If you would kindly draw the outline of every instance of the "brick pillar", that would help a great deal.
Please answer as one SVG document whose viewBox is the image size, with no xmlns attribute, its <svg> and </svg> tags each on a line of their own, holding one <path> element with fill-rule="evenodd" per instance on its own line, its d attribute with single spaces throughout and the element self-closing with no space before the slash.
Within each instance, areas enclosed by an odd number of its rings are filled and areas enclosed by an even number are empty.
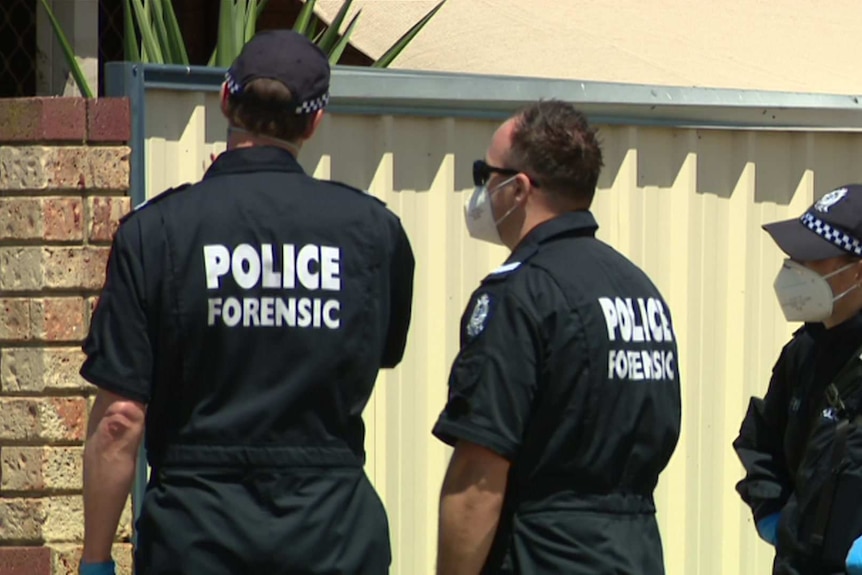
<svg viewBox="0 0 862 575">
<path fill-rule="evenodd" d="M 93 304 L 103 283 L 110 242 L 119 218 L 129 210 L 129 104 L 123 99 L 34 98 L 0 100 L 0 574 L 53 575 L 77 573 L 83 535 L 82 482 L 82 447 L 86 432 L 87 416 L 95 390 L 77 374 L 83 358 L 81 343 L 86 334 Z M 131 574 L 131 506 L 127 505 L 113 552 L 119 573 Z"/>
</svg>

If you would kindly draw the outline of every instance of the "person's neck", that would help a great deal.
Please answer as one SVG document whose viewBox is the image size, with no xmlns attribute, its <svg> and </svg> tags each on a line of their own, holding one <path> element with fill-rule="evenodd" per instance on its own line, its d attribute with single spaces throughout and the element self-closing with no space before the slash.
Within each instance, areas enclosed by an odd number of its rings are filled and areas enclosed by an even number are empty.
<svg viewBox="0 0 862 575">
<path fill-rule="evenodd" d="M 526 214 L 523 222 L 521 226 L 517 240 L 510 248 L 513 250 L 537 227 L 566 213 L 588 209 L 586 206 L 572 204 L 560 209 L 551 209 L 529 210 Z"/>
<path fill-rule="evenodd" d="M 300 150 L 300 145 L 295 143 L 280 139 L 250 132 L 239 128 L 230 127 L 227 145 L 228 150 L 234 149 L 247 148 L 262 146 L 274 146 L 286 150 L 296 157 Z"/>
<path fill-rule="evenodd" d="M 838 311 L 829 318 L 823 321 L 823 324 L 826 329 L 832 329 L 841 325 L 860 314 L 860 309 L 851 308 L 842 311 Z"/>
</svg>

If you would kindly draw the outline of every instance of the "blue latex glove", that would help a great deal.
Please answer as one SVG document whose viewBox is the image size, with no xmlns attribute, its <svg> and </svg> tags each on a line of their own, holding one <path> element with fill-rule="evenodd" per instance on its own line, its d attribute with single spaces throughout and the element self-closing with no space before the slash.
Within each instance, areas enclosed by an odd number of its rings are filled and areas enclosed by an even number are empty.
<svg viewBox="0 0 862 575">
<path fill-rule="evenodd" d="M 765 541 L 771 545 L 775 546 L 777 539 L 777 529 L 780 517 L 780 512 L 778 513 L 774 513 L 763 518 L 757 522 L 756 526 L 759 536 Z"/>
<path fill-rule="evenodd" d="M 116 575 L 114 561 L 103 562 L 99 563 L 86 563 L 82 561 L 79 570 L 79 575 Z"/>
<path fill-rule="evenodd" d="M 862 537 L 855 540 L 848 553 L 846 560 L 847 573 L 850 575 L 862 575 Z"/>
</svg>

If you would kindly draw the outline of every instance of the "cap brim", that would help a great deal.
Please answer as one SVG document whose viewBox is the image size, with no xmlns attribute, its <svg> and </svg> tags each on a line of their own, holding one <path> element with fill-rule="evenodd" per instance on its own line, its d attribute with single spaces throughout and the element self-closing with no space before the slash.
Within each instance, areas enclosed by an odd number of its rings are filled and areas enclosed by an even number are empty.
<svg viewBox="0 0 862 575">
<path fill-rule="evenodd" d="M 792 219 L 764 225 L 763 229 L 769 233 L 780 249 L 793 259 L 800 262 L 827 259 L 849 254 L 835 245 L 822 238 L 802 224 L 799 219 Z"/>
</svg>

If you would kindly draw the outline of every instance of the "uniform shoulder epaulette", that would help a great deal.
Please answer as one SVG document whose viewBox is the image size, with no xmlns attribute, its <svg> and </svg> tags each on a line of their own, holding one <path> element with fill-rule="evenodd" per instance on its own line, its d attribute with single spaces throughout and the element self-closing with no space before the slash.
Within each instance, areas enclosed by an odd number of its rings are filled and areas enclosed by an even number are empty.
<svg viewBox="0 0 862 575">
<path fill-rule="evenodd" d="M 508 263 L 504 264 L 493 270 L 481 281 L 482 285 L 495 282 L 501 282 L 507 279 L 525 263 L 522 261 L 513 261 Z"/>
<path fill-rule="evenodd" d="M 523 267 L 537 252 L 537 250 L 523 251 L 514 255 L 518 258 L 506 263 L 493 270 L 482 280 L 482 284 L 499 281 L 503 281 L 512 276 L 515 272 Z"/>
<path fill-rule="evenodd" d="M 186 189 L 192 185 L 191 183 L 185 183 L 178 186 L 170 188 L 155 196 L 146 200 L 143 202 L 137 205 L 120 219 L 120 223 L 122 223 L 133 216 L 138 213 L 143 209 L 160 201 L 178 192 Z"/>
<path fill-rule="evenodd" d="M 327 182 L 340 187 L 346 188 L 350 190 L 374 200 L 380 203 L 381 205 L 386 206 L 386 203 L 366 190 L 361 189 L 350 185 L 343 182 L 332 180 L 326 180 Z"/>
</svg>

